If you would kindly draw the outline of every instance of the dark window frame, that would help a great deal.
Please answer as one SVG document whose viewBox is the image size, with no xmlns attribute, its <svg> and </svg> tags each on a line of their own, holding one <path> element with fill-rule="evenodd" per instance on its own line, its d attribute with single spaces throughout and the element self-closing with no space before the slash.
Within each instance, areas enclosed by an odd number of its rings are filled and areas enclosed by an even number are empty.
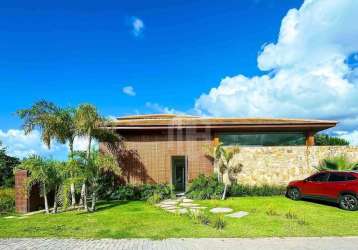
<svg viewBox="0 0 358 250">
<path fill-rule="evenodd" d="M 217 134 L 220 142 L 223 143 L 224 146 L 247 146 L 248 147 L 255 147 L 255 146 L 303 146 L 306 145 L 306 138 L 307 138 L 307 135 L 304 132 L 254 132 L 254 133 L 245 132 L 222 132 Z M 242 138 L 242 140 L 246 140 L 249 141 L 249 140 L 261 140 L 260 142 L 257 143 L 245 143 L 236 142 L 228 142 L 229 140 L 222 137 L 229 136 L 242 136 L 245 137 L 246 135 L 247 137 L 262 136 L 261 138 Z M 273 135 L 273 136 L 280 136 L 280 135 L 287 136 L 288 138 L 289 136 L 298 136 L 299 137 L 294 140 L 291 139 L 291 144 L 290 141 L 287 141 L 287 143 L 280 142 L 278 141 L 278 143 L 272 143 L 270 144 L 270 141 L 268 139 L 270 135 Z M 238 138 L 234 140 L 234 139 L 231 139 L 232 141 L 238 141 Z M 267 141 L 266 142 L 263 141 L 266 139 Z M 268 138 L 265 138 L 266 135 Z M 295 142 L 296 141 L 296 143 L 292 143 L 292 142 Z"/>
</svg>

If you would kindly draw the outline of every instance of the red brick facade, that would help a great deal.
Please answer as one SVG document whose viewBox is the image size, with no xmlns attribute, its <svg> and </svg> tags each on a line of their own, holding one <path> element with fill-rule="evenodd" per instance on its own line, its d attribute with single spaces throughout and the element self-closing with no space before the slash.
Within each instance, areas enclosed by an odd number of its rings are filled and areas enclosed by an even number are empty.
<svg viewBox="0 0 358 250">
<path fill-rule="evenodd" d="M 21 213 L 25 213 L 29 211 L 29 203 L 28 194 L 26 186 L 27 178 L 27 171 L 25 170 L 21 170 L 16 172 L 15 177 L 15 198 L 16 208 L 16 212 Z"/>
<path fill-rule="evenodd" d="M 126 149 L 133 152 L 124 159 L 123 174 L 123 178 L 126 183 L 136 184 L 147 183 L 171 183 L 172 175 L 171 160 L 173 156 L 186 156 L 187 162 L 187 182 L 189 182 L 200 174 L 209 174 L 213 172 L 213 165 L 211 160 L 207 157 L 206 152 L 212 141 L 212 137 L 210 131 L 204 131 L 187 130 L 172 132 L 174 131 L 157 131 L 149 133 L 134 133 L 136 132 L 121 134 L 125 140 Z"/>
</svg>

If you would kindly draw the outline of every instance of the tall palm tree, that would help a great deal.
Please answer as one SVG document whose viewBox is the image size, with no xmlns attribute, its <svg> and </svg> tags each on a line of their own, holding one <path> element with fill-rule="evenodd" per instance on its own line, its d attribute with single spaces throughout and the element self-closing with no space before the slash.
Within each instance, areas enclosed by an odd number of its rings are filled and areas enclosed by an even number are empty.
<svg viewBox="0 0 358 250">
<path fill-rule="evenodd" d="M 35 128 L 39 128 L 41 132 L 41 136 L 42 140 L 49 149 L 51 146 L 51 142 L 55 140 L 63 144 L 68 142 L 70 154 L 69 155 L 71 159 L 74 151 L 73 147 L 75 138 L 77 135 L 77 129 L 75 125 L 75 110 L 70 108 L 63 109 L 57 106 L 53 103 L 42 100 L 42 101 L 37 102 L 31 107 L 27 109 L 22 109 L 17 111 L 18 116 L 24 121 L 23 128 L 26 134 L 31 133 Z M 74 183 L 70 183 L 71 187 L 70 189 L 71 193 L 71 198 L 72 206 L 76 205 L 75 204 L 75 190 Z M 71 178 L 73 174 L 70 172 Z"/>
<path fill-rule="evenodd" d="M 22 109 L 17 111 L 18 116 L 23 120 L 23 128 L 26 135 L 32 132 L 36 128 L 40 129 L 41 133 L 41 138 L 47 147 L 51 148 L 51 143 L 53 139 L 57 139 L 57 119 L 55 113 L 59 112 L 59 108 L 53 103 L 42 100 L 42 101 L 37 102 L 31 107 L 27 109 Z"/>
<path fill-rule="evenodd" d="M 63 108 L 65 109 L 60 109 L 56 112 L 57 124 L 56 136 L 61 143 L 68 143 L 69 149 L 69 158 L 71 162 L 74 152 L 74 141 L 77 135 L 79 134 L 76 127 L 75 120 L 75 115 L 76 111 L 72 108 Z M 76 203 L 75 196 L 75 183 L 72 181 L 70 184 L 71 202 L 71 206 L 74 207 Z M 75 170 L 72 168 L 67 168 L 69 176 L 67 176 L 73 181 L 75 177 Z M 73 165 L 68 165 L 71 166 Z"/>
<path fill-rule="evenodd" d="M 115 148 L 121 141 L 121 137 L 114 132 L 102 127 L 105 124 L 106 120 L 100 115 L 95 106 L 88 104 L 82 104 L 77 108 L 74 119 L 75 119 L 75 124 L 79 135 L 87 137 L 88 141 L 86 153 L 87 164 L 90 168 L 91 157 L 91 153 L 92 143 L 94 139 L 105 142 L 111 147 L 109 148 Z M 86 182 L 84 182 L 82 186 L 81 195 L 81 199 L 84 206 L 84 209 L 88 211 L 87 200 L 87 191 Z"/>
</svg>

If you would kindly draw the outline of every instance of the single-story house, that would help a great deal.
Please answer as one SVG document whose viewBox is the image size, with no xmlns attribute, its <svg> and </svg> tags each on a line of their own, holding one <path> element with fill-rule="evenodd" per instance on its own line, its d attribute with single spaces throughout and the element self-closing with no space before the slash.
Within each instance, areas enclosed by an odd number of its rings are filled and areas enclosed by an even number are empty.
<svg viewBox="0 0 358 250">
<path fill-rule="evenodd" d="M 172 183 L 177 191 L 186 191 L 189 182 L 200 174 L 211 174 L 213 170 L 213 163 L 207 155 L 207 148 L 214 143 L 222 142 L 225 146 L 236 145 L 243 147 L 252 147 L 259 148 L 285 146 L 314 146 L 314 133 L 336 126 L 337 121 L 322 120 L 300 119 L 256 118 L 217 118 L 167 114 L 155 114 L 151 115 L 141 115 L 122 117 L 118 118 L 109 124 L 108 128 L 116 130 L 124 139 L 126 149 L 130 152 L 123 161 L 124 181 L 131 184 L 150 183 Z M 101 144 L 101 148 L 105 150 L 105 145 Z"/>
</svg>

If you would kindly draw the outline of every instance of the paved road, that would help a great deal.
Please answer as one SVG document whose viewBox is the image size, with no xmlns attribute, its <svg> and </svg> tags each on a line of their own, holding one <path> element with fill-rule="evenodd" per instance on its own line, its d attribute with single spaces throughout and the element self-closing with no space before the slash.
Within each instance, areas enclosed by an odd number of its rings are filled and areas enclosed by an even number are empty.
<svg viewBox="0 0 358 250">
<path fill-rule="evenodd" d="M 193 249 L 215 250 L 222 249 L 238 249 L 242 250 L 249 249 L 271 250 L 269 249 L 280 250 L 294 249 L 301 250 L 325 250 L 358 249 L 358 237 L 344 237 L 340 238 L 336 237 L 312 238 L 278 238 L 240 239 L 169 239 L 158 241 L 144 239 L 120 240 L 105 239 L 99 240 L 56 239 L 0 239 L 0 249 L 76 249 L 133 249 L 137 250 L 156 249 L 170 250 Z"/>
</svg>

